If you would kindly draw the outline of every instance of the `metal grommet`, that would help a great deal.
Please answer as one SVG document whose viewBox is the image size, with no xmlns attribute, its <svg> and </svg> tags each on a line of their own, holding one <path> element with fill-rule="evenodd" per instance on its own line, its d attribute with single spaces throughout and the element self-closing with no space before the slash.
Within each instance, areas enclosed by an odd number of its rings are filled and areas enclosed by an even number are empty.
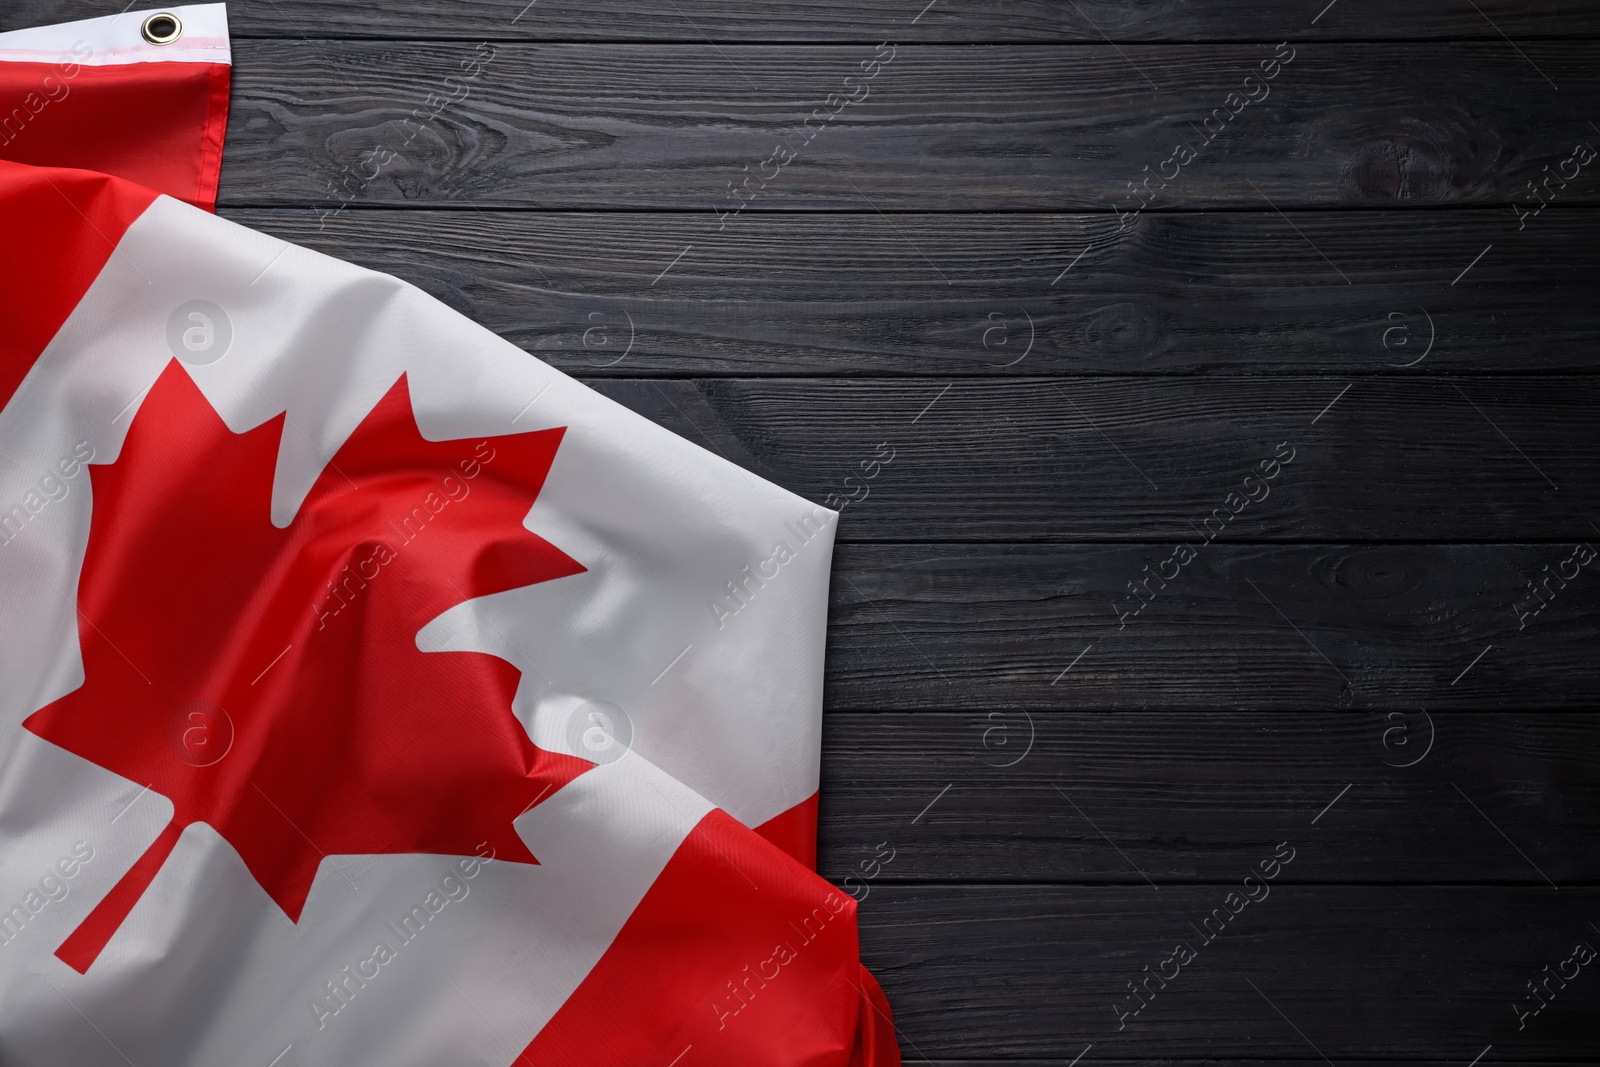
<svg viewBox="0 0 1600 1067">
<path fill-rule="evenodd" d="M 154 45 L 165 45 L 177 41 L 183 34 L 183 24 L 179 17 L 170 13 L 158 13 L 150 16 L 145 20 L 141 28 L 141 33 L 145 40 Z"/>
</svg>

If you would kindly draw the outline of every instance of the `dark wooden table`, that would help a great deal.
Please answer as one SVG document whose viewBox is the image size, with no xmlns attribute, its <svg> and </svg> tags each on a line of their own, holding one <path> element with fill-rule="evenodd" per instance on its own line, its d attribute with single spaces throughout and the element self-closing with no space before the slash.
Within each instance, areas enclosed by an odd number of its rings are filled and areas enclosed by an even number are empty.
<svg viewBox="0 0 1600 1067">
<path fill-rule="evenodd" d="M 908 1063 L 1592 1063 L 1600 1059 L 1600 966 L 1574 962 L 1575 944 L 1600 945 L 1600 747 L 1596 744 L 1599 479 L 1600 5 L 1570 1 L 913 0 L 765 2 L 236 0 L 236 89 L 221 197 L 226 217 L 399 276 L 663 424 L 810 498 L 845 503 L 832 602 L 822 869 L 861 899 L 863 951 L 893 1000 Z M 118 0 L 10 0 L 3 28 L 115 12 Z"/>
</svg>

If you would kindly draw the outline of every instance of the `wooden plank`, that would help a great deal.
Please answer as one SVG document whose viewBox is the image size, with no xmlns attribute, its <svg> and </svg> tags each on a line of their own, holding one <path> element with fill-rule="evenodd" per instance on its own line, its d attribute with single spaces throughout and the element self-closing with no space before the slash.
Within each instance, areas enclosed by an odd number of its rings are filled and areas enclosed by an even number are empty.
<svg viewBox="0 0 1600 1067">
<path fill-rule="evenodd" d="M 1480 0 L 1481 12 L 1441 0 L 1421 0 L 1412 4 L 1325 10 L 1323 4 L 1261 6 L 1233 0 L 1197 5 L 1171 0 L 1073 5 L 1039 0 L 942 0 L 935 6 L 916 0 L 897 6 L 848 4 L 839 0 L 809 0 L 801 4 L 753 5 L 735 0 L 679 0 L 676 13 L 639 0 L 596 0 L 559 6 L 533 5 L 524 0 L 476 0 L 470 6 L 438 0 L 399 0 L 379 6 L 352 0 L 229 0 L 230 21 L 236 36 L 425 38 L 560 39 L 679 41 L 792 41 L 798 43 L 860 40 L 949 41 L 1164 41 L 1250 39 L 1489 37 L 1500 31 L 1517 36 L 1600 34 L 1600 20 L 1592 6 L 1573 1 L 1535 5 L 1519 0 Z M 0 30 L 117 13 L 119 5 L 103 0 L 12 0 L 0 17 Z"/>
<path fill-rule="evenodd" d="M 376 204 L 575 209 L 674 209 L 699 213 L 705 239 L 763 210 L 1081 210 L 1154 211 L 1179 205 L 1244 208 L 1537 203 L 1528 183 L 1560 171 L 1578 142 L 1600 143 L 1587 117 L 1600 112 L 1600 41 L 1530 41 L 1517 48 L 1495 42 L 1284 46 L 1285 67 L 1274 44 L 1140 46 L 1138 60 L 1102 46 L 819 46 L 515 44 L 262 41 L 240 50 L 222 201 L 235 206 Z M 1596 202 L 1595 160 L 1565 166 L 1573 181 L 1551 184 L 1547 198 L 1564 205 Z M 1256 105 L 1232 93 L 1265 63 L 1277 76 L 1252 82 Z"/>
<path fill-rule="evenodd" d="M 890 883 L 979 882 L 1156 885 L 1234 881 L 1286 834 L 1285 824 L 1315 819 L 1316 846 L 1284 871 L 1279 882 L 1327 884 L 1485 882 L 1564 886 L 1600 880 L 1600 754 L 1593 742 L 1600 718 L 1587 714 L 1405 713 L 1078 712 L 830 713 L 824 726 L 820 871 L 865 904 Z"/>
<path fill-rule="evenodd" d="M 845 545 L 837 549 L 831 594 L 827 700 L 833 709 L 1004 711 L 1191 709 L 1439 711 L 1511 708 L 1583 709 L 1600 705 L 1600 664 L 1594 655 L 1600 575 L 1594 562 L 1580 570 L 1571 543 L 1470 545 L 1229 545 L 1218 539 L 1178 571 L 1169 545 Z M 1165 587 L 1149 575 L 1177 571 Z M 1148 579 L 1153 600 L 1137 612 Z M 1140 601 L 1125 585 L 1138 580 Z"/>
<path fill-rule="evenodd" d="M 1147 561 L 1159 564 L 1176 541 L 1198 543 L 1221 526 L 1223 540 L 1538 540 L 1594 537 L 1591 517 L 1600 514 L 1600 486 L 1592 476 L 1600 453 L 1592 417 L 1600 398 L 1600 378 L 1551 376 L 1518 378 L 1387 378 L 1369 381 L 1272 377 L 1171 379 L 964 379 L 945 383 L 875 379 L 596 380 L 594 388 L 816 502 L 848 500 L 840 537 L 854 541 L 1156 541 L 1165 547 Z M 1259 503 L 1246 503 L 1243 493 L 1263 462 L 1277 473 L 1271 485 L 1249 484 Z M 1271 468 L 1279 453 L 1291 463 Z"/>
<path fill-rule="evenodd" d="M 1600 890 L 1592 888 L 1303 886 L 1271 883 L 1266 898 L 1243 906 L 1208 944 L 1195 930 L 1239 888 L 1251 865 L 1220 886 L 1021 887 L 1017 886 L 882 887 L 861 908 L 862 957 L 886 987 L 909 1063 L 918 1057 L 1071 1060 L 1093 1043 L 1092 1060 L 1278 1058 L 1320 1063 L 1391 1057 L 1466 1066 L 1492 1043 L 1494 1063 L 1556 1058 L 1590 1063 L 1600 1056 L 1600 1035 L 1592 1023 L 1600 990 L 1600 961 L 1566 968 L 1572 977 L 1520 1031 L 1512 1005 L 1534 1002 L 1527 984 L 1559 969 L 1579 940 L 1600 947 L 1593 917 L 1600 908 Z M 1339 862 L 1333 847 L 1299 811 L 1285 814 L 1282 830 L 1259 850 L 1258 862 L 1272 861 L 1277 842 L 1288 842 L 1298 863 Z M 1180 940 L 1196 952 L 1164 988 L 1152 979 L 1153 1000 L 1119 1027 L 1119 1013 L 1138 1005 L 1128 985 L 1160 970 Z"/>
<path fill-rule="evenodd" d="M 1511 210 L 1301 213 L 1292 226 L 1273 213 L 1155 213 L 1119 238 L 1113 217 L 1090 215 L 920 215 L 866 221 L 849 214 L 749 216 L 735 234 L 704 242 L 700 219 L 673 214 L 350 211 L 328 220 L 302 209 L 232 209 L 224 214 L 254 229 L 404 278 L 555 366 L 579 375 L 974 375 L 1240 373 L 1393 374 L 1405 371 L 1594 371 L 1600 306 L 1588 298 L 1600 259 L 1600 211 L 1578 207 L 1519 233 Z M 1495 248 L 1455 287 L 1449 284 L 1494 238 Z"/>
</svg>

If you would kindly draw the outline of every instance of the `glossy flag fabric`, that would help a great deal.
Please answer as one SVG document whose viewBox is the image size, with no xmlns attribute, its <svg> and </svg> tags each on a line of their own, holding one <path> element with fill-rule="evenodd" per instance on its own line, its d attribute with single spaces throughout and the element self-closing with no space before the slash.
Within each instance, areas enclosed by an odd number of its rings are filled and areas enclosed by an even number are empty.
<svg viewBox="0 0 1600 1067">
<path fill-rule="evenodd" d="M 813 873 L 826 595 L 835 516 L 704 451 L 564 376 L 408 286 L 215 217 L 231 58 L 223 6 L 206 4 L 0 35 L 0 735 L 0 1063 L 226 1065 L 766 1064 L 775 1067 L 883 1067 L 900 1063 L 887 1003 L 859 961 L 854 902 Z"/>
</svg>

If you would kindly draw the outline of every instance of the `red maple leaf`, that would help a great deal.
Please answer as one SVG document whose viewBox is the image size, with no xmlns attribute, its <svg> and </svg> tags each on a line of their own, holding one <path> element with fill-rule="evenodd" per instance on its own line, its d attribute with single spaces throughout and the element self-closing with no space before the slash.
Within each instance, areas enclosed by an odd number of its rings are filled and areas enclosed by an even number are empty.
<svg viewBox="0 0 1600 1067">
<path fill-rule="evenodd" d="M 139 410 L 117 462 L 92 467 L 93 516 L 77 597 L 85 683 L 25 720 L 31 732 L 170 799 L 176 812 L 167 828 L 55 953 L 85 973 L 150 884 L 187 826 L 203 821 L 228 841 L 272 899 L 296 922 L 323 857 L 338 854 L 421 853 L 472 856 L 486 843 L 498 859 L 537 863 L 515 831 L 512 820 L 593 764 L 537 749 L 510 709 L 520 672 L 504 659 L 477 652 L 419 652 L 420 627 L 465 600 L 582 572 L 584 567 L 523 527 L 565 431 L 553 429 L 481 440 L 428 441 L 420 437 L 403 375 L 328 463 L 287 529 L 270 522 L 274 472 L 285 415 L 239 435 L 231 433 L 179 363 L 167 366 Z"/>
</svg>

